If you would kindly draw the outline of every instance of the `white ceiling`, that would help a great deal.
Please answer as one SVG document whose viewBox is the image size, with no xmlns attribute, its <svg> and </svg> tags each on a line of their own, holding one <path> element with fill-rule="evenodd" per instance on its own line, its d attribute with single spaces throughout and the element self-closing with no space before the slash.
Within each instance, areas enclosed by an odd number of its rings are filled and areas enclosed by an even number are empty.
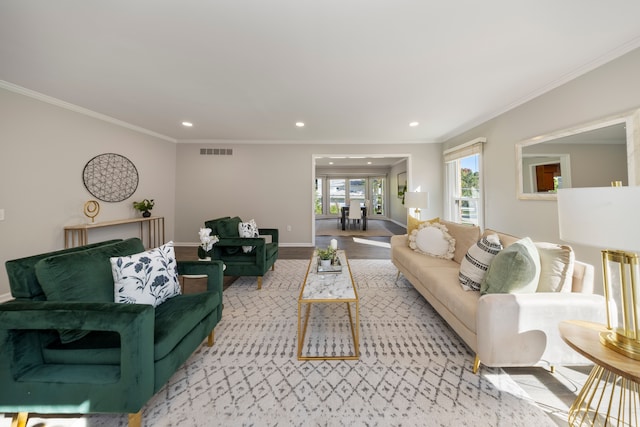
<svg viewBox="0 0 640 427">
<path fill-rule="evenodd" d="M 475 0 L 172 0 L 1 0 L 0 5 L 0 80 L 94 111 L 177 140 L 210 140 L 326 142 L 440 142 L 538 95 L 597 66 L 640 46 L 640 2 L 625 0 L 490 0 L 482 2 Z M 195 123 L 191 129 L 181 126 L 184 119 Z M 306 127 L 296 128 L 295 121 L 305 121 Z M 408 127 L 410 121 L 421 122 L 418 127 Z"/>
</svg>

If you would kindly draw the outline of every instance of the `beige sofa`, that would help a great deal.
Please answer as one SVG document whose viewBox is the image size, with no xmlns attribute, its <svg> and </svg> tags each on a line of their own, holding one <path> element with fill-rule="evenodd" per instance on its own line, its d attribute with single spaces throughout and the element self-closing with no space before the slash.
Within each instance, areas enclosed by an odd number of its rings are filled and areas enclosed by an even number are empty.
<svg viewBox="0 0 640 427">
<path fill-rule="evenodd" d="M 559 335 L 558 322 L 567 319 L 579 319 L 606 323 L 606 310 L 603 296 L 593 294 L 594 276 L 594 266 L 575 260 L 570 292 L 546 292 L 522 294 L 488 294 L 481 296 L 479 291 L 464 291 L 460 285 L 458 275 L 461 263 L 470 247 L 481 238 L 481 230 L 477 227 L 441 221 L 455 240 L 455 251 L 453 260 L 432 257 L 415 251 L 408 246 L 408 235 L 396 235 L 391 238 L 391 260 L 398 270 L 424 297 L 452 328 L 476 354 L 473 371 L 477 373 L 480 363 L 493 367 L 538 366 L 579 365 L 590 363 L 565 344 Z M 520 238 L 487 229 L 484 234 L 497 233 L 504 248 L 510 245 Z"/>
</svg>

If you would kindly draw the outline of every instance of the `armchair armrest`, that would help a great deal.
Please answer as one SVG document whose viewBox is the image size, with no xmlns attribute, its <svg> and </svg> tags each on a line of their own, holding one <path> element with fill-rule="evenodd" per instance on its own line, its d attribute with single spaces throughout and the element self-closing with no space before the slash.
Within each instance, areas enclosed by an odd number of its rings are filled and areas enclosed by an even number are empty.
<svg viewBox="0 0 640 427">
<path fill-rule="evenodd" d="M 604 297 L 600 295 L 567 292 L 567 293 L 493 294 L 481 296 L 478 303 L 477 322 L 477 355 L 482 363 L 488 366 L 520 366 L 584 364 L 588 362 L 564 343 L 559 334 L 558 325 L 560 321 L 574 319 L 602 323 L 606 323 L 606 307 Z"/>
<path fill-rule="evenodd" d="M 36 383 L 43 382 L 42 378 L 56 378 L 65 374 L 62 365 L 46 365 L 40 358 L 40 349 L 30 347 L 28 352 L 24 353 L 19 341 L 21 333 L 36 330 L 76 329 L 98 331 L 114 331 L 119 333 L 121 343 L 119 384 L 126 390 L 134 390 L 137 397 L 132 396 L 131 407 L 141 407 L 153 392 L 154 386 L 154 319 L 155 309 L 149 305 L 108 303 L 29 301 L 14 300 L 0 305 L 0 384 L 16 384 L 16 379 L 21 378 L 20 383 L 27 387 L 31 381 Z M 33 339 L 26 344 L 35 344 Z M 62 377 L 61 382 L 66 382 Z"/>
<path fill-rule="evenodd" d="M 272 242 L 277 243 L 279 242 L 279 229 L 271 228 L 259 228 L 259 234 L 262 235 L 270 235 L 272 238 Z"/>
<path fill-rule="evenodd" d="M 207 275 L 207 290 L 209 291 L 218 292 L 221 298 L 223 294 L 223 273 L 224 265 L 222 261 L 178 261 L 177 265 L 178 267 L 178 274 L 183 275 Z"/>
<path fill-rule="evenodd" d="M 248 246 L 265 247 L 265 239 L 261 237 L 234 237 L 232 238 L 220 238 L 218 242 L 214 245 L 213 250 L 217 247 L 223 247 L 227 246 L 231 247 Z"/>
</svg>

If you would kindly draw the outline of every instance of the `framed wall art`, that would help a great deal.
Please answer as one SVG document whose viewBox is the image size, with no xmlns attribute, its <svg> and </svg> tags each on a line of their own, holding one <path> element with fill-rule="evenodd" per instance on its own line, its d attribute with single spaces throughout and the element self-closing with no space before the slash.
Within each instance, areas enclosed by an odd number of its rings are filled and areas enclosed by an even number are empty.
<svg viewBox="0 0 640 427">
<path fill-rule="evenodd" d="M 128 198 L 134 193 L 137 188 L 139 180 L 137 169 L 133 163 L 127 158 L 121 155 L 114 153 L 106 153 L 96 156 L 88 161 L 83 170 L 83 182 L 86 188 L 93 196 L 99 200 L 107 202 L 117 202 L 122 201 Z"/>
<path fill-rule="evenodd" d="M 398 198 L 403 198 L 405 193 L 407 189 L 407 179 L 406 172 L 402 172 L 397 175 L 398 194 Z"/>
</svg>

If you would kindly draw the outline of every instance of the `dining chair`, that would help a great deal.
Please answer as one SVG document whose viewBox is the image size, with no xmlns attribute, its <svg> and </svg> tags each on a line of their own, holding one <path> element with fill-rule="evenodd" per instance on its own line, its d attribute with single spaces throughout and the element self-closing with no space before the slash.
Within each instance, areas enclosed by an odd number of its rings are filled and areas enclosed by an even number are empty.
<svg viewBox="0 0 640 427">
<path fill-rule="evenodd" d="M 362 217 L 362 214 L 360 206 L 360 202 L 357 200 L 352 200 L 350 203 L 348 220 L 353 220 L 353 225 L 355 226 L 357 222 L 359 222 Z"/>
</svg>

